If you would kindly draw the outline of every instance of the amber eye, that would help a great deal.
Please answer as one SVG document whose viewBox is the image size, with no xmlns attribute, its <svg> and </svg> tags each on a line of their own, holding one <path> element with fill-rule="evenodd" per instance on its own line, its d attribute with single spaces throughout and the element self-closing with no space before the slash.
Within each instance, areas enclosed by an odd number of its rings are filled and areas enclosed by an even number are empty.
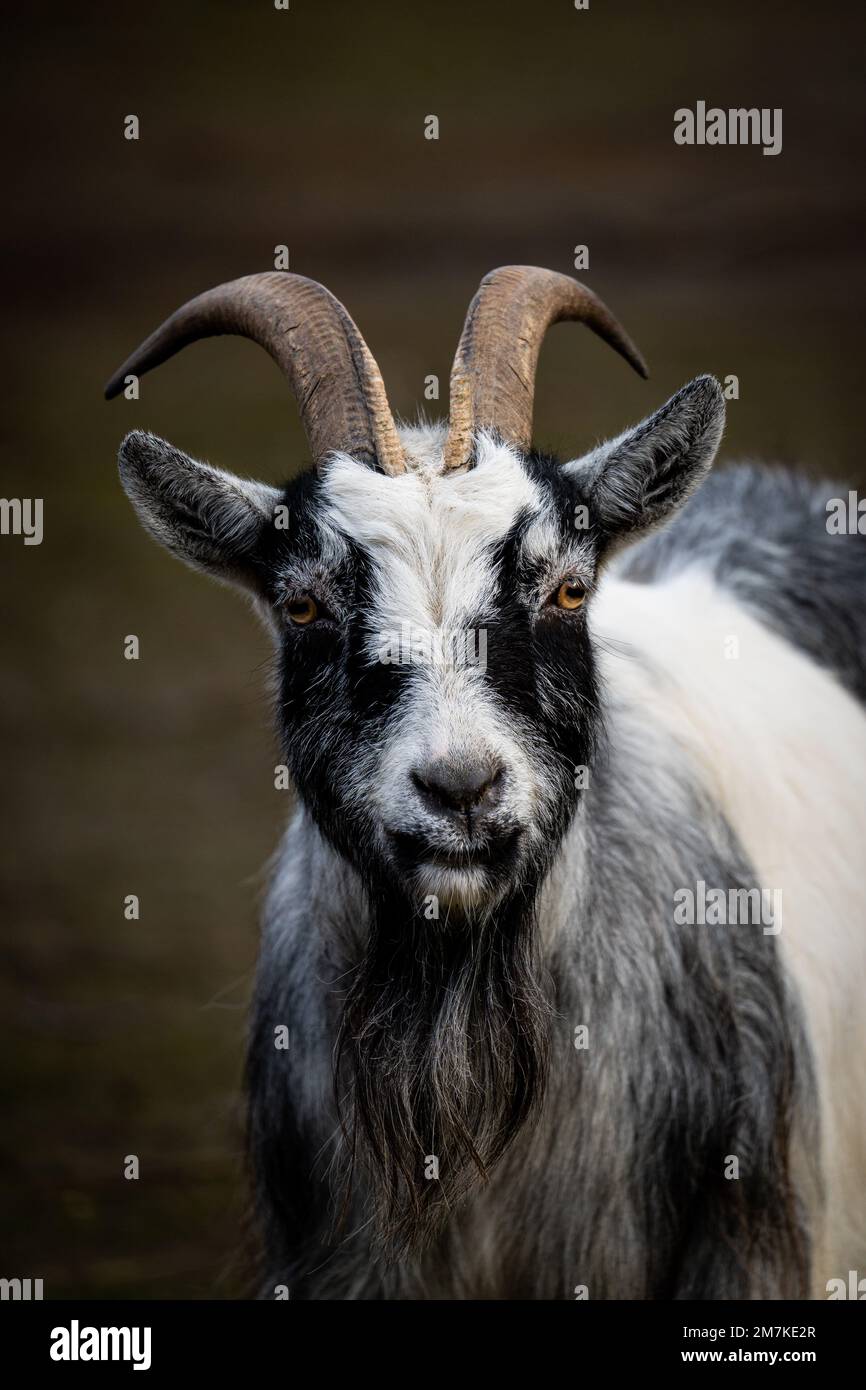
<svg viewBox="0 0 866 1390">
<path fill-rule="evenodd" d="M 560 586 L 556 594 L 555 602 L 559 608 L 572 611 L 580 608 L 585 600 L 585 591 L 582 585 L 574 578 L 567 578 Z"/>
<path fill-rule="evenodd" d="M 318 606 L 315 600 L 309 595 L 303 595 L 289 601 L 285 605 L 287 613 L 294 624 L 301 626 L 306 625 L 315 620 L 318 615 Z"/>
</svg>

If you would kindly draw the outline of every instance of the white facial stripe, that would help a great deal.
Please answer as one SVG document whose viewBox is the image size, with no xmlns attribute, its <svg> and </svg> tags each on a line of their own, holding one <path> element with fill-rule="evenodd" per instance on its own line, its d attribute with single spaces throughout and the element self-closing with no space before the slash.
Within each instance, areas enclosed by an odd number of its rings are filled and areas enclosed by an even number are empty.
<svg viewBox="0 0 866 1390">
<path fill-rule="evenodd" d="M 510 721 L 478 665 L 466 659 L 467 645 L 451 640 L 470 626 L 482 630 L 498 587 L 490 555 L 524 513 L 534 519 L 533 554 L 561 553 L 561 535 L 548 516 L 550 504 L 545 489 L 534 482 L 511 450 L 481 435 L 474 469 L 444 476 L 432 467 L 417 468 L 396 478 L 376 475 L 346 456 L 335 457 L 322 477 L 324 523 L 362 545 L 371 557 L 375 585 L 370 660 L 380 659 L 380 638 L 405 630 L 438 636 L 417 665 L 383 740 L 353 772 L 352 790 L 365 804 L 376 803 L 379 822 L 390 830 L 421 831 L 440 841 L 452 833 L 456 848 L 462 832 L 451 830 L 413 794 L 411 772 L 437 759 L 471 762 L 479 758 L 493 759 L 508 770 L 500 814 L 508 824 L 525 827 L 531 839 L 535 803 L 544 795 L 543 776 L 519 727 Z M 466 876 L 438 868 L 435 881 L 455 892 L 461 882 L 467 894 L 485 882 L 485 872 L 477 869 L 472 885 Z"/>
<path fill-rule="evenodd" d="M 323 479 L 324 520 L 368 549 L 374 560 L 377 614 L 374 625 L 381 633 L 399 633 L 402 629 L 447 635 L 459 632 L 469 622 L 482 619 L 496 583 L 489 559 L 490 551 L 509 531 L 521 513 L 541 514 L 545 505 L 544 493 L 529 477 L 512 451 L 481 435 L 475 469 L 454 475 L 422 475 L 411 471 L 394 479 L 370 471 L 344 455 L 338 455 L 329 465 Z"/>
</svg>

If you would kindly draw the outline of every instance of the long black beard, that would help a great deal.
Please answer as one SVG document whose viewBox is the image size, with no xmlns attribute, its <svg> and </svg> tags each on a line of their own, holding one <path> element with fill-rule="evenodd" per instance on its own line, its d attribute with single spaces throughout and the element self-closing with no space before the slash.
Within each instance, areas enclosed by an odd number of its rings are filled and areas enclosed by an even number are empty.
<svg viewBox="0 0 866 1390">
<path fill-rule="evenodd" d="M 376 895 L 368 944 L 345 998 L 337 1045 L 336 1089 L 348 1149 L 347 1199 L 359 1164 L 364 1169 L 380 1248 L 393 1258 L 429 1243 L 467 1191 L 486 1180 L 492 1168 L 541 1105 L 547 1077 L 550 1006 L 541 984 L 533 894 L 524 889 L 493 913 L 449 922 L 428 921 L 402 898 L 385 892 Z"/>
</svg>

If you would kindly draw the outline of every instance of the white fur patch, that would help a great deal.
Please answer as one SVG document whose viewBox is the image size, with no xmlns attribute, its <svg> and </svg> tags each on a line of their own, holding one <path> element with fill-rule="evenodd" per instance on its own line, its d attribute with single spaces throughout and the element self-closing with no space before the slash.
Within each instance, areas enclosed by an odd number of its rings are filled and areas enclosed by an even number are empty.
<svg viewBox="0 0 866 1390">
<path fill-rule="evenodd" d="M 373 473 L 344 456 L 336 456 L 324 474 L 323 528 L 334 528 L 367 548 L 373 558 L 375 591 L 370 660 L 379 659 L 378 635 L 411 630 L 446 639 L 470 623 L 482 623 L 497 582 L 490 558 L 492 547 L 505 536 L 522 511 L 539 514 L 545 499 L 512 452 L 482 437 L 476 468 L 468 472 L 436 477 L 412 472 L 393 478 Z"/>
<path fill-rule="evenodd" d="M 646 587 L 609 578 L 602 586 L 590 619 L 600 644 L 604 680 L 645 713 L 649 731 L 656 720 L 689 752 L 767 887 L 781 890 L 785 910 L 778 946 L 801 997 L 816 1061 L 823 1133 L 823 1161 L 827 1192 L 826 1232 L 815 1261 L 815 1293 L 823 1298 L 826 1279 L 866 1270 L 866 882 L 863 849 L 866 839 L 866 716 L 857 701 L 832 677 L 748 614 L 697 568 L 665 583 Z M 629 660 L 630 651 L 646 660 Z"/>
<path fill-rule="evenodd" d="M 528 823 L 538 791 L 528 751 L 522 748 L 517 730 L 507 727 L 484 676 L 483 665 L 467 658 L 467 650 L 477 656 L 498 583 L 491 553 L 522 513 L 542 518 L 547 499 L 512 451 L 481 435 L 473 470 L 444 475 L 420 467 L 395 478 L 372 473 L 345 456 L 334 457 L 323 478 L 323 523 L 368 548 L 373 561 L 374 591 L 368 658 L 376 662 L 388 640 L 401 646 L 403 633 L 427 643 L 425 656 L 388 732 L 387 746 L 376 750 L 375 764 L 357 771 L 357 795 L 376 801 L 382 821 L 391 830 L 426 830 L 441 840 L 446 832 L 433 816 L 406 794 L 411 772 L 441 757 L 451 762 L 489 757 L 506 766 L 508 778 L 502 813 L 520 824 Z M 419 889 L 455 901 L 474 902 L 485 891 L 487 875 L 482 868 L 461 873 L 428 865 L 419 879 Z"/>
</svg>

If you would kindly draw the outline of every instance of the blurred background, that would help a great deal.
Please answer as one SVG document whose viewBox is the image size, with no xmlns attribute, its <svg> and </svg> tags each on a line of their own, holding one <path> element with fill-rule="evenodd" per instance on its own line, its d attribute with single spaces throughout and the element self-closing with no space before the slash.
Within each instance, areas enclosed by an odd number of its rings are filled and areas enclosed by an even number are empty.
<svg viewBox="0 0 866 1390">
<path fill-rule="evenodd" d="M 589 334 L 557 328 L 542 351 L 536 409 L 536 442 L 574 454 L 642 417 L 699 371 L 739 376 L 723 456 L 768 456 L 863 485 L 860 362 L 864 301 L 864 6 L 856 4 L 596 0 L 582 13 L 568 0 L 372 3 L 193 0 L 120 6 L 82 3 L 6 11 L 4 109 L 3 496 L 45 498 L 43 545 L 0 537 L 2 861 L 0 1276 L 44 1278 L 46 1296 L 233 1298 L 249 1293 L 239 1083 L 263 869 L 289 809 L 272 782 L 276 758 L 264 688 L 269 646 L 240 601 L 182 568 L 144 536 L 116 481 L 115 452 L 125 430 L 146 426 L 202 458 L 276 482 L 307 462 L 293 403 L 275 367 L 253 344 L 227 339 L 199 344 L 143 382 L 140 401 L 102 402 L 102 384 L 128 351 L 182 301 L 219 281 L 273 266 L 275 245 L 288 245 L 291 269 L 322 280 L 350 307 L 380 364 L 396 412 L 439 409 L 423 398 L 425 376 L 438 374 L 447 411 L 447 377 L 465 309 L 483 273 L 502 262 L 528 262 L 572 272 L 575 245 L 589 245 L 587 280 L 619 315 L 648 358 L 653 378 L 644 384 Z M 783 108 L 783 152 L 674 145 L 673 110 L 696 104 Z M 140 921 L 124 920 L 124 896 L 140 895 Z M 125 635 L 140 637 L 140 660 L 123 659 Z M 139 1156 L 140 1180 L 124 1180 L 124 1158 Z M 124 140 L 126 115 L 139 116 L 140 140 Z M 424 139 L 425 116 L 439 116 L 439 141 Z"/>
</svg>

